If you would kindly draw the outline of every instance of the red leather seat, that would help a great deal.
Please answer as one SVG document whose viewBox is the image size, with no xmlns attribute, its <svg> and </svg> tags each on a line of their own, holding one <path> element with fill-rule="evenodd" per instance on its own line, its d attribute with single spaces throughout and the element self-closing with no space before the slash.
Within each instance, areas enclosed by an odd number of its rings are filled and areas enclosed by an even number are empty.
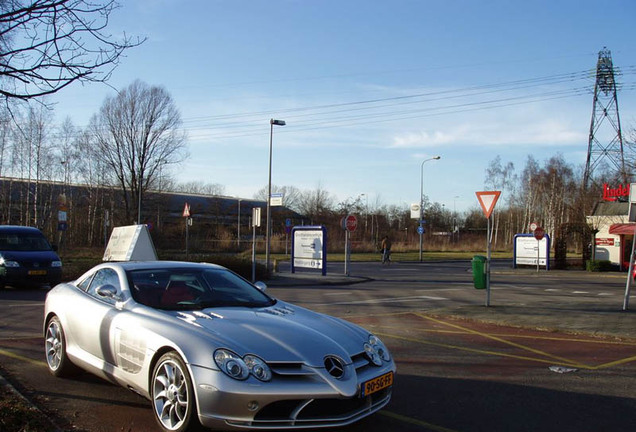
<svg viewBox="0 0 636 432">
<path fill-rule="evenodd" d="M 167 286 L 162 296 L 161 302 L 163 306 L 177 305 L 180 302 L 191 301 L 195 299 L 195 297 L 190 290 L 186 283 L 182 281 L 170 281 Z"/>
</svg>

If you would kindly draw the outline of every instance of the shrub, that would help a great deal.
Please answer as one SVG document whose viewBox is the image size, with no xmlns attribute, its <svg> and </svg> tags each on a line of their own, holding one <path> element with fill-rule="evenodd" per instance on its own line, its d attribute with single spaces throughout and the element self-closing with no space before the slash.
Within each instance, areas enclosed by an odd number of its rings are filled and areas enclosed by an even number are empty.
<svg viewBox="0 0 636 432">
<path fill-rule="evenodd" d="M 613 270 L 613 264 L 608 260 L 587 260 L 586 263 L 586 270 L 590 272 L 605 272 Z"/>
</svg>

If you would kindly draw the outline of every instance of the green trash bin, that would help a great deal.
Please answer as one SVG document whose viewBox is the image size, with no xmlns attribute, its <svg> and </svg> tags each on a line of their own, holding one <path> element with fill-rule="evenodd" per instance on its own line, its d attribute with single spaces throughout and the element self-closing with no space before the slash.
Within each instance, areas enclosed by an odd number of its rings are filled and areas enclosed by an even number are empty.
<svg viewBox="0 0 636 432">
<path fill-rule="evenodd" d="M 485 256 L 477 255 L 472 258 L 472 269 L 474 285 L 474 289 L 486 289 L 486 271 L 487 259 Z"/>
</svg>

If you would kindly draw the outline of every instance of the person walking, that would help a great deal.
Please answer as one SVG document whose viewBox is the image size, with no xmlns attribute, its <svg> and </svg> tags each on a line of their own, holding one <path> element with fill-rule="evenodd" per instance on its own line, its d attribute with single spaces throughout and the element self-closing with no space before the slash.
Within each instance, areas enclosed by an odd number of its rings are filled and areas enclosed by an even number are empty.
<svg viewBox="0 0 636 432">
<path fill-rule="evenodd" d="M 382 256 L 382 264 L 390 264 L 391 260 L 390 256 L 391 252 L 391 242 L 387 234 L 382 240 L 381 248 Z"/>
</svg>

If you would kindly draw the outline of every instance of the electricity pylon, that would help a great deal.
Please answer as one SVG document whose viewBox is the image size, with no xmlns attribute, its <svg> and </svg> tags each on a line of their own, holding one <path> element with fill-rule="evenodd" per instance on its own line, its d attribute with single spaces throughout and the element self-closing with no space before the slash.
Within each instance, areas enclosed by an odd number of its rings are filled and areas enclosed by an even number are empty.
<svg viewBox="0 0 636 432">
<path fill-rule="evenodd" d="M 602 160 L 606 159 L 609 163 L 615 167 L 619 177 L 625 183 L 629 182 L 628 176 L 625 167 L 623 149 L 623 143 L 617 97 L 617 92 L 614 69 L 610 50 L 603 48 L 598 55 L 592 114 L 589 136 L 586 167 L 584 177 L 584 188 L 587 189 L 592 178 L 592 174 Z"/>
</svg>

